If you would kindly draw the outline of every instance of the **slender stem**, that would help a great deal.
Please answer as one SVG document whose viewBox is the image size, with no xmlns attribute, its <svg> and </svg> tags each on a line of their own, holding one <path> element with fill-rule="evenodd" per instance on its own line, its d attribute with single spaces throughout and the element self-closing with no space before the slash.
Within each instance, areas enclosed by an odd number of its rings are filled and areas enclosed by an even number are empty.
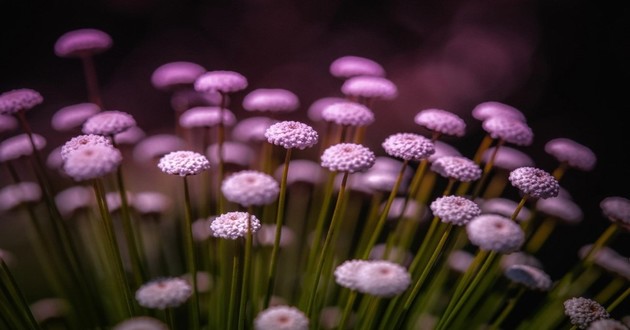
<svg viewBox="0 0 630 330">
<path fill-rule="evenodd" d="M 315 273 L 315 277 L 310 292 L 310 296 L 306 311 L 306 315 L 310 317 L 313 316 L 312 313 L 313 307 L 317 294 L 319 282 L 325 262 L 325 257 L 332 242 L 331 242 L 335 232 L 338 227 L 338 223 L 341 216 L 339 209 L 342 204 L 348 176 L 348 172 L 344 172 L 335 207 L 330 225 L 323 245 L 321 249 Z"/>
<path fill-rule="evenodd" d="M 191 277 L 193 291 L 193 295 L 189 311 L 191 319 L 192 327 L 194 329 L 199 329 L 200 325 L 199 318 L 199 296 L 197 286 L 197 266 L 195 248 L 196 250 L 192 234 L 192 211 L 187 176 L 183 176 L 184 202 L 184 225 L 183 229 L 184 239 L 186 247 L 187 270 Z"/>
<path fill-rule="evenodd" d="M 88 91 L 89 101 L 97 105 L 102 109 L 104 108 L 102 100 L 100 94 L 98 84 L 97 77 L 92 55 L 87 54 L 80 57 L 81 59 L 83 69 L 87 87 Z"/>
<path fill-rule="evenodd" d="M 500 314 L 490 326 L 489 330 L 498 330 L 500 326 L 511 312 L 514 308 L 519 300 L 526 290 L 525 286 L 521 286 L 518 290 L 516 294 L 509 300 L 507 305 L 503 309 Z"/>
<path fill-rule="evenodd" d="M 19 288 L 19 286 L 6 263 L 5 263 L 4 259 L 0 258 L 0 267 L 4 280 L 0 282 L 1 283 L 7 283 L 9 292 L 15 302 L 20 305 L 18 309 L 22 312 L 23 316 L 28 322 L 31 329 L 40 329 L 40 327 L 33 315 L 26 299 L 23 292 Z"/>
<path fill-rule="evenodd" d="M 521 199 L 519 203 L 513 212 L 510 219 L 514 221 L 517 219 L 518 215 L 529 197 L 529 195 L 525 194 Z"/>
<path fill-rule="evenodd" d="M 630 294 L 630 287 L 628 287 L 606 308 L 607 312 L 611 313 L 614 309 L 626 299 Z"/>
<path fill-rule="evenodd" d="M 251 253 L 252 255 L 252 242 L 251 219 L 253 212 L 251 205 L 250 207 L 247 226 L 248 227 L 246 236 L 245 240 L 244 259 L 243 264 L 244 262 L 242 278 L 241 284 L 242 283 L 240 299 L 239 311 L 238 316 L 238 329 L 241 330 L 245 328 L 246 312 L 247 304 L 248 300 L 250 276 L 252 260 Z"/>
<path fill-rule="evenodd" d="M 360 259 L 367 259 L 369 256 L 371 250 L 376 243 L 379 237 L 384 226 L 392 204 L 394 199 L 396 196 L 403 178 L 406 168 L 407 168 L 408 160 L 404 160 L 393 188 L 390 193 L 376 225 L 372 233 L 372 235 L 368 243 L 364 248 L 363 253 Z"/>
<path fill-rule="evenodd" d="M 128 316 L 133 315 L 133 308 L 132 303 L 133 299 L 124 267 L 117 240 L 116 241 L 114 225 L 110 215 L 105 197 L 104 189 L 101 180 L 98 178 L 93 181 L 94 190 L 106 233 L 108 241 L 108 247 L 109 255 L 112 260 L 117 278 L 116 282 L 117 282 L 126 306 L 127 308 Z"/>
<path fill-rule="evenodd" d="M 265 299 L 263 303 L 263 309 L 266 309 L 269 305 L 270 299 L 273 292 L 275 279 L 277 258 L 280 247 L 280 243 L 284 216 L 288 174 L 291 156 L 291 150 L 290 148 L 286 150 L 284 165 L 280 185 L 276 218 L 276 223 L 274 243 L 271 253 L 271 255 L 267 285 L 267 289 Z"/>
<path fill-rule="evenodd" d="M 226 329 L 234 329 L 233 325 L 235 314 L 235 310 L 237 306 L 238 294 L 238 284 L 240 265 L 240 253 L 235 253 L 233 257 L 232 277 L 231 284 L 229 303 L 227 318 L 228 319 L 227 324 L 228 325 Z M 240 247 L 240 244 L 237 244 L 237 247 Z"/>
<path fill-rule="evenodd" d="M 339 322 L 337 326 L 338 329 L 345 329 L 347 323 L 349 319 L 352 312 L 353 306 L 358 294 L 358 292 L 354 290 L 350 291 L 350 292 L 348 297 L 342 314 Z"/>
<path fill-rule="evenodd" d="M 477 181 L 473 190 L 471 199 L 473 200 L 479 196 L 486 182 L 490 172 L 493 166 L 497 155 L 500 148 L 504 143 L 504 139 L 499 139 L 492 153 L 490 158 L 486 162 L 480 180 Z"/>
</svg>

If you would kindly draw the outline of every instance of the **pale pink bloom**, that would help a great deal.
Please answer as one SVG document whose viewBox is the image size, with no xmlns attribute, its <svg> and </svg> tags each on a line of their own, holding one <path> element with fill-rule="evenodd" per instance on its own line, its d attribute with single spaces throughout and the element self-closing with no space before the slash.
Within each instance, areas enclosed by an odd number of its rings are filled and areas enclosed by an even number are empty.
<svg viewBox="0 0 630 330">
<path fill-rule="evenodd" d="M 51 126 L 56 130 L 61 132 L 68 131 L 81 126 L 90 117 L 97 113 L 101 110 L 98 105 L 91 103 L 80 103 L 61 108 L 53 114 L 51 121 Z"/>
<path fill-rule="evenodd" d="M 209 160 L 204 155 L 191 151 L 173 151 L 163 156 L 158 163 L 158 167 L 164 172 L 169 174 L 183 176 L 181 177 L 187 176 L 196 175 L 210 168 Z"/>
<path fill-rule="evenodd" d="M 375 155 L 370 149 L 360 144 L 348 143 L 340 143 L 327 148 L 321 156 L 321 165 L 331 171 L 352 173 L 365 171 L 372 167 L 375 162 Z"/>
<path fill-rule="evenodd" d="M 165 309 L 180 306 L 189 299 L 193 292 L 193 289 L 187 281 L 181 278 L 175 277 L 171 278 L 161 278 L 144 284 L 135 292 L 135 297 L 141 307 L 157 309 Z"/>
<path fill-rule="evenodd" d="M 40 93 L 32 89 L 24 88 L 8 91 L 0 94 L 0 115 L 11 115 L 23 111 L 29 110 L 43 102 L 43 98 Z"/>
<path fill-rule="evenodd" d="M 348 79 L 344 82 L 341 88 L 342 93 L 347 96 L 359 97 L 371 99 L 377 99 L 390 100 L 396 98 L 398 95 L 398 90 L 396 85 L 391 81 L 383 77 L 369 76 L 355 76 Z"/>
<path fill-rule="evenodd" d="M 197 78 L 194 83 L 194 89 L 200 92 L 210 92 L 231 93 L 243 90 L 248 87 L 248 81 L 243 75 L 237 72 L 231 71 L 218 70 L 216 71 L 211 71 L 204 73 Z"/>
<path fill-rule="evenodd" d="M 329 71 L 332 76 L 344 79 L 350 78 L 356 76 L 377 76 L 381 77 L 385 76 L 385 69 L 378 63 L 371 59 L 363 57 L 350 55 L 346 55 L 336 59 L 330 64 Z"/>
<path fill-rule="evenodd" d="M 465 135 L 466 124 L 461 117 L 454 113 L 440 109 L 425 109 L 417 113 L 414 118 L 415 123 L 432 131 L 451 136 L 455 136 L 460 137 Z"/>
<path fill-rule="evenodd" d="M 473 108 L 472 113 L 473 117 L 478 120 L 483 121 L 491 117 L 499 116 L 503 116 L 513 118 L 525 122 L 526 118 L 522 112 L 514 107 L 508 105 L 500 102 L 492 101 L 488 101 L 480 103 Z"/>
<path fill-rule="evenodd" d="M 106 33 L 98 29 L 87 28 L 83 29 L 79 29 L 67 32 L 58 38 L 54 46 L 55 54 L 60 57 L 80 57 L 100 53 L 109 49 L 112 45 L 112 38 Z"/>
<path fill-rule="evenodd" d="M 27 134 L 23 133 L 18 135 L 10 137 L 0 143 L 0 162 L 4 162 L 18 159 L 19 158 L 31 155 L 33 152 L 33 148 L 30 140 Z M 45 138 L 37 133 L 32 135 L 36 150 L 41 150 L 45 147 L 47 143 Z"/>
<path fill-rule="evenodd" d="M 545 151 L 549 154 L 556 158 L 559 162 L 563 162 L 574 168 L 584 171 L 592 171 L 596 164 L 597 158 L 594 152 L 589 148 L 573 140 L 566 138 L 558 138 L 548 141 L 545 145 Z"/>
<path fill-rule="evenodd" d="M 151 77 L 151 83 L 156 89 L 168 91 L 181 87 L 188 86 L 192 87 L 196 79 L 202 74 L 206 72 L 206 69 L 202 66 L 196 63 L 184 61 L 176 61 L 163 64 L 154 70 Z"/>
<path fill-rule="evenodd" d="M 287 113 L 297 110 L 300 105 L 299 99 L 296 94 L 288 90 L 279 88 L 259 88 L 248 93 L 244 98 L 242 102 L 243 108 L 248 111 L 279 113 Z"/>
<path fill-rule="evenodd" d="M 83 123 L 82 130 L 84 134 L 113 135 L 120 133 L 136 125 L 136 122 L 132 115 L 128 113 L 116 110 L 109 110 L 96 113 L 90 117 Z"/>
</svg>

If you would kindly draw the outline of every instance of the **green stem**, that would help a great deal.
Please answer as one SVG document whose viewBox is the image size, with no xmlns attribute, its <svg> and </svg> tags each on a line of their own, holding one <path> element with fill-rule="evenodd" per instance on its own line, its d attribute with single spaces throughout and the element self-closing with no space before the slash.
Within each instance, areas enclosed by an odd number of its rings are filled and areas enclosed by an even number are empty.
<svg viewBox="0 0 630 330">
<path fill-rule="evenodd" d="M 192 232 L 192 211 L 187 176 L 183 176 L 184 202 L 184 225 L 183 229 L 184 239 L 186 246 L 187 272 L 191 275 L 191 279 L 193 290 L 193 296 L 191 302 L 189 313 L 191 318 L 190 321 L 192 324 L 192 329 L 199 329 L 200 325 L 199 318 L 199 296 L 197 286 L 197 266 L 195 248 Z"/>
<path fill-rule="evenodd" d="M 313 317 L 312 312 L 317 294 L 319 282 L 325 262 L 325 257 L 332 242 L 331 242 L 335 232 L 338 227 L 338 223 L 341 216 L 339 209 L 342 204 L 348 176 L 348 172 L 344 172 L 338 194 L 336 204 L 331 221 L 324 243 L 321 249 L 315 272 L 314 279 L 310 292 L 309 301 L 306 310 L 306 314 L 309 318 Z"/>
<path fill-rule="evenodd" d="M 251 206 L 250 208 L 248 218 L 248 228 L 245 240 L 244 258 L 244 262 L 242 278 L 242 285 L 241 290 L 239 310 L 238 317 L 238 329 L 240 330 L 244 329 L 245 325 L 246 315 L 246 311 L 248 299 L 247 298 L 249 291 L 249 285 L 252 260 L 251 253 L 252 255 L 252 242 L 251 219 L 253 212 Z"/>
<path fill-rule="evenodd" d="M 628 287 L 606 308 L 607 312 L 611 313 L 614 309 L 626 299 L 630 294 L 630 287 Z"/>
<path fill-rule="evenodd" d="M 19 288 L 19 286 L 15 280 L 9 268 L 5 263 L 4 259 L 0 258 L 0 268 L 2 271 L 2 276 L 3 280 L 0 283 L 8 284 L 7 288 L 9 294 L 14 302 L 20 306 L 16 306 L 23 315 L 22 315 L 29 324 L 29 328 L 34 329 L 40 329 L 39 325 L 35 319 L 32 313 L 29 305 L 23 293 Z"/>
<path fill-rule="evenodd" d="M 263 310 L 267 308 L 273 292 L 275 279 L 277 258 L 280 246 L 281 235 L 284 217 L 288 173 L 291 156 L 291 149 L 287 149 L 286 152 L 283 170 L 280 185 L 277 210 L 274 243 L 271 254 L 266 294 L 263 306 Z"/>
<path fill-rule="evenodd" d="M 526 290 L 526 287 L 521 286 L 515 296 L 511 298 L 501 312 L 501 313 L 490 326 L 489 330 L 498 330 L 500 326 L 511 312 L 514 308 L 519 300 Z"/>
</svg>

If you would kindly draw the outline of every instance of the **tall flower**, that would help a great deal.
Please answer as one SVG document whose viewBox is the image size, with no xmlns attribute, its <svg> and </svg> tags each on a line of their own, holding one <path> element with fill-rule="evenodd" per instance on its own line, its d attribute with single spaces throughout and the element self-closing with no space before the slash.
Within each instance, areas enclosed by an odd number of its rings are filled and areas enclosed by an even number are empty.
<svg viewBox="0 0 630 330">
<path fill-rule="evenodd" d="M 65 33 L 59 37 L 55 43 L 54 48 L 55 54 L 60 57 L 67 58 L 79 58 L 82 62 L 85 79 L 88 91 L 89 101 L 103 108 L 103 104 L 98 86 L 98 81 L 93 59 L 94 55 L 101 53 L 111 48 L 113 42 L 111 36 L 102 30 L 90 28 L 84 28 L 70 31 Z"/>
</svg>

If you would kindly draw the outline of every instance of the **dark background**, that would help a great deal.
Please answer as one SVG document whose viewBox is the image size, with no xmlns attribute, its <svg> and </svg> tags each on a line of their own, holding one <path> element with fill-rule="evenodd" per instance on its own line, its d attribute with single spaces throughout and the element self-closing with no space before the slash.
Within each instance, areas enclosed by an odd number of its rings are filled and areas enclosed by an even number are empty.
<svg viewBox="0 0 630 330">
<path fill-rule="evenodd" d="M 367 143 L 381 155 L 380 142 L 391 133 L 420 130 L 411 119 L 420 110 L 433 107 L 455 112 L 467 121 L 467 138 L 446 141 L 459 147 L 462 154 L 471 156 L 483 136 L 480 123 L 470 116 L 471 109 L 480 102 L 497 101 L 509 104 L 524 112 L 535 135 L 534 144 L 522 149 L 531 154 L 537 166 L 550 171 L 556 166 L 556 161 L 543 151 L 544 144 L 554 137 L 568 137 L 589 147 L 598 155 L 597 168 L 591 172 L 569 171 L 561 183 L 583 209 L 586 218 L 579 227 L 567 228 L 554 238 L 555 245 L 544 250 L 545 263 L 553 278 L 558 278 L 577 258 L 575 251 L 582 245 L 593 241 L 609 223 L 600 215 L 599 202 L 607 196 L 628 196 L 629 186 L 627 155 L 630 145 L 627 133 L 628 91 L 630 50 L 629 11 L 624 2 L 507 0 L 355 1 L 170 1 L 166 0 L 64 1 L 3 1 L 1 19 L 0 92 L 18 88 L 33 88 L 44 96 L 45 102 L 29 115 L 37 130 L 47 132 L 51 115 L 61 107 L 88 100 L 79 60 L 55 57 L 52 46 L 63 33 L 79 28 L 98 28 L 110 34 L 114 40 L 113 48 L 95 57 L 105 108 L 130 112 L 148 134 L 172 127 L 173 116 L 168 94 L 155 90 L 150 83 L 150 75 L 158 66 L 171 61 L 192 61 L 210 70 L 234 70 L 248 77 L 250 91 L 255 88 L 286 88 L 299 95 L 302 107 L 286 118 L 304 119 L 309 105 L 320 97 L 340 96 L 341 81 L 329 75 L 328 67 L 333 60 L 344 55 L 364 56 L 380 62 L 400 91 L 396 100 L 377 102 L 374 106 L 377 121 L 369 130 Z M 240 119 L 249 115 L 240 108 L 242 93 L 234 96 L 231 108 Z M 613 246 L 629 255 L 626 233 L 613 242 Z M 65 142 L 66 136 L 48 140 L 51 148 Z"/>
</svg>

